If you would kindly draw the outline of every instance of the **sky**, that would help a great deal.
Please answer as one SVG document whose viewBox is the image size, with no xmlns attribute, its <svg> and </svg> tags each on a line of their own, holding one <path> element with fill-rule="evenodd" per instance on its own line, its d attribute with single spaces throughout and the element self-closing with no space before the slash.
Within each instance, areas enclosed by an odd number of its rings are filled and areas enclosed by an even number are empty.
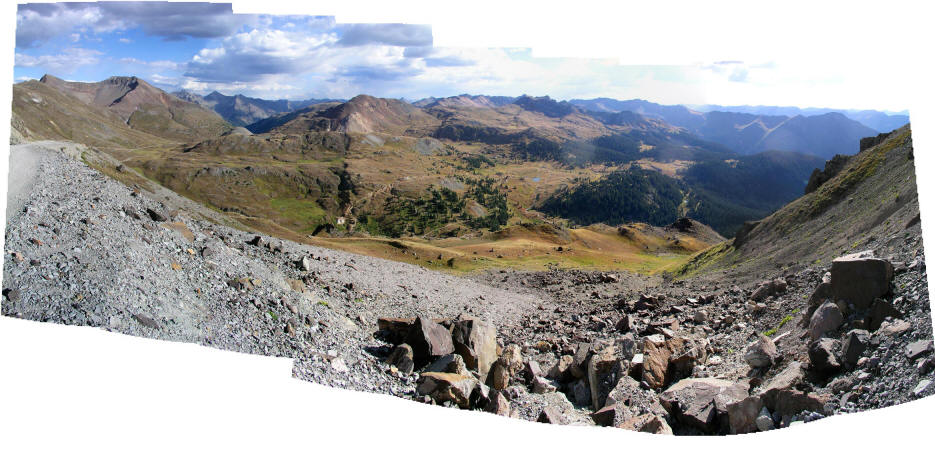
<svg viewBox="0 0 935 459">
<path fill-rule="evenodd" d="M 620 99 L 639 98 L 665 104 L 782 105 L 843 108 L 867 108 L 896 111 L 907 109 L 903 101 L 869 97 L 865 87 L 881 82 L 844 67 L 819 68 L 813 65 L 780 61 L 765 55 L 750 59 L 724 59 L 677 64 L 625 65 L 613 57 L 586 57 L 588 49 L 572 50 L 569 57 L 543 56 L 530 47 L 456 47 L 436 45 L 433 24 L 337 22 L 335 16 L 236 14 L 228 3 L 108 2 L 23 4 L 17 8 L 14 65 L 15 82 L 38 78 L 47 73 L 67 80 L 98 81 L 114 75 L 135 75 L 169 91 L 181 89 L 203 94 L 213 91 L 272 99 L 347 98 L 360 94 L 416 100 L 428 96 L 444 97 L 466 93 L 494 95 L 548 95 L 557 99 L 608 97 Z"/>
</svg>

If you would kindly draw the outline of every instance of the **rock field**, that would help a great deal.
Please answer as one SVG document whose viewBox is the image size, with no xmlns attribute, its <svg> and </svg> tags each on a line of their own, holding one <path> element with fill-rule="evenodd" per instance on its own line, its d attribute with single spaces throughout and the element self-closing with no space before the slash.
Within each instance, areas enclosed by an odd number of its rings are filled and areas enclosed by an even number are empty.
<svg viewBox="0 0 935 459">
<path fill-rule="evenodd" d="M 7 213 L 3 270 L 3 315 L 25 319 L 95 327 L 137 336 L 197 343 L 231 351 L 293 358 L 295 377 L 337 387 L 390 394 L 423 402 L 549 423 L 599 425 L 663 434 L 729 434 L 772 430 L 833 415 L 897 404 L 935 393 L 935 360 L 925 262 L 919 222 L 825 265 L 804 266 L 796 270 L 758 273 L 759 282 L 738 285 L 719 273 L 681 280 L 619 272 L 550 271 L 538 272 L 496 271 L 457 277 L 411 265 L 294 243 L 221 225 L 178 204 L 185 199 L 129 188 L 79 161 L 82 147 L 62 142 L 13 145 L 14 155 L 38 156 L 24 171 L 11 164 L 11 174 L 31 174 L 30 186 L 11 198 Z"/>
</svg>

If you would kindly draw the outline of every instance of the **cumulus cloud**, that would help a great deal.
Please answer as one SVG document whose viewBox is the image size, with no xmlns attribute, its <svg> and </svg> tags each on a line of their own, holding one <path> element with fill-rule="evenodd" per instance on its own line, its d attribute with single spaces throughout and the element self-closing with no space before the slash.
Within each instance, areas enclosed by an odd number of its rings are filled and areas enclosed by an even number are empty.
<svg viewBox="0 0 935 459">
<path fill-rule="evenodd" d="M 79 68 L 85 66 L 98 64 L 100 60 L 99 56 L 103 53 L 95 50 L 80 48 L 65 48 L 60 54 L 34 56 L 22 53 L 15 53 L 15 66 L 30 68 L 41 68 L 48 72 L 57 73 L 70 73 Z"/>
<path fill-rule="evenodd" d="M 187 37 L 214 38 L 228 36 L 252 18 L 245 16 L 232 14 L 231 4 L 207 3 L 142 2 L 102 2 L 98 3 L 68 3 L 22 4 L 17 7 L 16 47 L 25 49 L 39 46 L 58 36 L 85 29 L 97 34 L 139 26 L 147 34 L 172 40 L 183 39 Z"/>
</svg>

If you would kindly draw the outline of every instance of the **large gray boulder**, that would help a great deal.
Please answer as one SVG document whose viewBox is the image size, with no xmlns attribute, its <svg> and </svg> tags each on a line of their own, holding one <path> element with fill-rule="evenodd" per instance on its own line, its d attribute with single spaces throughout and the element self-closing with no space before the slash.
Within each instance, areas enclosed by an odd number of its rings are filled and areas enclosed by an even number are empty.
<svg viewBox="0 0 935 459">
<path fill-rule="evenodd" d="M 886 294 L 890 288 L 890 283 L 893 277 L 893 266 L 888 260 L 874 257 L 872 250 L 863 252 L 850 254 L 834 259 L 832 263 L 831 274 L 832 293 L 835 300 L 845 300 L 849 303 L 854 305 L 858 311 L 866 310 L 876 299 Z"/>
<path fill-rule="evenodd" d="M 435 358 L 450 354 L 455 351 L 451 335 L 446 328 L 424 317 L 419 316 L 410 327 L 404 343 L 410 345 L 413 351 L 416 364 L 420 366 Z"/>
<path fill-rule="evenodd" d="M 469 369 L 477 371 L 483 381 L 494 361 L 498 358 L 497 353 L 496 328 L 486 322 L 473 318 L 467 318 L 454 323 L 451 335 L 456 353 L 461 356 Z"/>
</svg>

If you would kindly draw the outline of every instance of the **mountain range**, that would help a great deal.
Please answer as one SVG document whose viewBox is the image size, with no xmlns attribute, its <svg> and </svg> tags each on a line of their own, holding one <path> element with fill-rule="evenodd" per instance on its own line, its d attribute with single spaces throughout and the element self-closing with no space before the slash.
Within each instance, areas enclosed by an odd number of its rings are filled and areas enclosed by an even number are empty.
<svg viewBox="0 0 935 459">
<path fill-rule="evenodd" d="M 838 113 L 809 116 L 772 116 L 725 112 L 706 112 L 629 100 L 626 110 L 612 111 L 610 99 L 584 104 L 526 95 L 515 98 L 465 95 L 409 102 L 361 94 L 348 100 L 267 101 L 240 96 L 168 94 L 135 77 L 115 77 L 96 83 L 72 83 L 48 76 L 14 86 L 13 133 L 18 141 L 42 139 L 73 140 L 103 150 L 150 180 L 226 213 L 245 225 L 295 240 L 330 235 L 320 243 L 369 252 L 381 238 L 411 238 L 433 246 L 485 241 L 495 247 L 556 236 L 587 239 L 606 231 L 594 226 L 642 223 L 660 226 L 687 216 L 729 237 L 749 221 L 761 218 L 800 196 L 814 171 L 832 154 L 856 154 L 860 139 L 877 133 Z M 478 258 L 478 263 L 502 263 L 496 260 Z M 403 256 L 390 250 L 380 256 Z M 244 126 L 247 121 L 272 113 Z"/>
</svg>

